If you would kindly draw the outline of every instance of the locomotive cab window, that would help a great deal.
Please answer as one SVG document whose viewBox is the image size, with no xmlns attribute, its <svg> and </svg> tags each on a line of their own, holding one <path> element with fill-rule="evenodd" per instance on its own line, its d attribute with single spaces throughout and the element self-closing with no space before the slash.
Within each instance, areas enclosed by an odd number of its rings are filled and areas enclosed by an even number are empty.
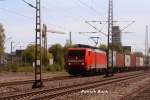
<svg viewBox="0 0 150 100">
<path fill-rule="evenodd" d="M 70 50 L 68 53 L 68 55 L 73 57 L 77 56 L 81 56 L 84 57 L 85 55 L 85 50 Z"/>
</svg>

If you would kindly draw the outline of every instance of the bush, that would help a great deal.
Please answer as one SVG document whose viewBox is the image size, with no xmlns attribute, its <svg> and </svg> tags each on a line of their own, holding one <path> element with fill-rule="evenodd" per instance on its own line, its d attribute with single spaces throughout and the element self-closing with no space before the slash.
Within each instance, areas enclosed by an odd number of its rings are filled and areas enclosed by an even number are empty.
<svg viewBox="0 0 150 100">
<path fill-rule="evenodd" d="M 7 71 L 9 71 L 7 66 L 5 65 L 0 65 L 0 72 Z"/>
<path fill-rule="evenodd" d="M 20 66 L 16 63 L 12 63 L 14 64 L 9 64 L 9 71 L 16 72 L 18 71 L 19 67 Z"/>
<path fill-rule="evenodd" d="M 24 67 L 19 67 L 18 72 L 34 72 L 34 70 L 32 66 L 22 66 Z"/>
<path fill-rule="evenodd" d="M 60 71 L 64 70 L 64 67 L 59 65 L 60 64 L 52 64 L 54 65 L 50 65 L 46 67 L 46 71 Z"/>
</svg>

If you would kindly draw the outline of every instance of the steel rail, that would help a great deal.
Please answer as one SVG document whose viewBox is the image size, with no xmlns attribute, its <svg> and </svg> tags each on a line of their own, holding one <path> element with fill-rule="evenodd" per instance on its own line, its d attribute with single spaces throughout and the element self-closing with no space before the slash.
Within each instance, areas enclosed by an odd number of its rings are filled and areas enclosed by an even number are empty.
<svg viewBox="0 0 150 100">
<path fill-rule="evenodd" d="M 108 78 L 102 79 L 97 81 L 93 81 L 88 83 L 76 84 L 77 85 L 66 86 L 58 88 L 52 88 L 42 89 L 42 88 L 39 90 L 32 90 L 27 92 L 27 91 L 23 93 L 19 93 L 14 95 L 12 95 L 0 97 L 0 100 L 11 100 L 9 99 L 13 100 L 26 98 L 27 99 L 28 97 L 28 100 L 35 100 L 43 98 L 50 98 L 48 99 L 53 98 L 61 95 L 65 95 L 67 93 L 73 93 L 79 91 L 83 89 L 93 88 L 97 86 L 101 86 L 109 84 L 115 82 L 117 82 L 133 78 L 140 77 L 145 75 L 149 75 L 150 74 L 137 73 L 139 74 L 130 75 L 126 75 L 118 77 Z M 66 90 L 67 89 L 69 90 Z"/>
</svg>

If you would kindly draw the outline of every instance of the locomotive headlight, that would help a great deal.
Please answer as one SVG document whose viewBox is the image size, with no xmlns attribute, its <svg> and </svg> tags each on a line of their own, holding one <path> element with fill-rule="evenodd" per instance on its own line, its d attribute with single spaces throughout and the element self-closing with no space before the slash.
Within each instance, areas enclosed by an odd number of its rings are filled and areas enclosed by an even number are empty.
<svg viewBox="0 0 150 100">
<path fill-rule="evenodd" d="M 81 64 L 81 65 L 85 65 L 83 61 Z"/>
<path fill-rule="evenodd" d="M 69 61 L 68 65 L 70 66 L 71 64 Z"/>
</svg>

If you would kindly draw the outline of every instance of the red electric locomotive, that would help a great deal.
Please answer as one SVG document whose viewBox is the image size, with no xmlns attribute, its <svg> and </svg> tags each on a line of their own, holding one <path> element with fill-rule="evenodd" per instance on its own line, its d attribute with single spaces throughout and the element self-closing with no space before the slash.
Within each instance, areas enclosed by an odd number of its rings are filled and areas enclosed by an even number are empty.
<svg viewBox="0 0 150 100">
<path fill-rule="evenodd" d="M 100 73 L 104 72 L 107 66 L 107 57 L 105 52 L 98 49 L 87 46 L 88 47 L 84 46 L 84 47 L 80 45 L 80 47 L 72 48 L 68 48 L 68 52 L 66 58 L 67 56 L 66 60 L 66 64 L 65 64 L 67 71 L 71 74 L 75 75 L 80 74 L 78 75 L 89 73 L 87 74 L 92 73 Z"/>
<path fill-rule="evenodd" d="M 107 56 L 105 51 L 100 50 L 97 48 L 85 45 L 77 45 L 77 47 L 72 48 L 68 48 L 68 53 L 66 57 L 66 61 L 65 65 L 66 69 L 70 74 L 75 75 L 84 75 L 89 74 L 87 75 L 94 74 L 105 74 L 103 73 L 107 71 Z M 141 56 L 139 56 L 131 54 L 118 53 L 114 51 L 113 54 L 113 72 L 120 72 L 131 71 L 140 70 L 144 69 L 144 58 Z"/>
</svg>

